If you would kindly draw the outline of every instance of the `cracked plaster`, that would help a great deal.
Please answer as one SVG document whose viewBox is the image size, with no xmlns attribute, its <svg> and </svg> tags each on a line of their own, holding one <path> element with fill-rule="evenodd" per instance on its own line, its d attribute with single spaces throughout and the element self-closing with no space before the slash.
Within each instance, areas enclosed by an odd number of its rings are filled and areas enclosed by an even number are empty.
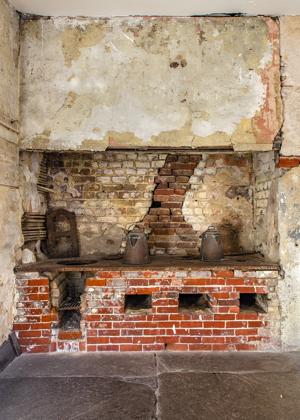
<svg viewBox="0 0 300 420">
<path fill-rule="evenodd" d="M 61 150 L 103 150 L 108 147 L 232 147 L 237 150 L 269 150 L 281 124 L 280 81 L 279 75 L 278 26 L 275 20 L 263 17 L 249 18 L 161 18 L 132 17 L 128 18 L 94 19 L 57 18 L 23 21 L 21 55 L 21 117 L 22 121 L 21 144 L 22 149 Z"/>
</svg>

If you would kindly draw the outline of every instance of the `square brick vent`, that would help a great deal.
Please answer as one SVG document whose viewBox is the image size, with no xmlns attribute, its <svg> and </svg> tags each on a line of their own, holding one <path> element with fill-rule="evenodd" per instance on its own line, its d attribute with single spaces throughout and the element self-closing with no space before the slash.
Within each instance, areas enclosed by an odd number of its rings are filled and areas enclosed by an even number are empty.
<svg viewBox="0 0 300 420">
<path fill-rule="evenodd" d="M 149 312 L 150 309 L 151 311 L 152 303 L 152 296 L 149 294 L 129 294 L 125 296 L 125 313 L 138 313 Z"/>
<path fill-rule="evenodd" d="M 204 311 L 209 309 L 209 299 L 208 295 L 204 294 L 192 293 L 194 294 L 186 293 L 180 293 L 178 303 L 179 301 L 179 311 L 182 312 L 193 312 L 201 310 Z"/>
</svg>

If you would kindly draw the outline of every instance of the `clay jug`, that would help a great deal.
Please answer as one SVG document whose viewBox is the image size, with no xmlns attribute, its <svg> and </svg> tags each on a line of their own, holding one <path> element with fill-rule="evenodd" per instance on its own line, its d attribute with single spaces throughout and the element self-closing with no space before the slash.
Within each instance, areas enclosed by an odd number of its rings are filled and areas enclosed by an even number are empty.
<svg viewBox="0 0 300 420">
<path fill-rule="evenodd" d="M 204 261 L 218 261 L 223 259 L 224 255 L 223 246 L 220 234 L 214 226 L 209 226 L 209 228 L 201 235 L 202 237 L 201 250 L 200 255 L 200 259 Z"/>
<path fill-rule="evenodd" d="M 125 250 L 123 257 L 123 261 L 125 264 L 140 265 L 146 264 L 150 262 L 149 251 L 148 244 L 146 236 L 144 232 L 138 229 L 135 229 L 128 233 L 127 238 Z"/>
</svg>

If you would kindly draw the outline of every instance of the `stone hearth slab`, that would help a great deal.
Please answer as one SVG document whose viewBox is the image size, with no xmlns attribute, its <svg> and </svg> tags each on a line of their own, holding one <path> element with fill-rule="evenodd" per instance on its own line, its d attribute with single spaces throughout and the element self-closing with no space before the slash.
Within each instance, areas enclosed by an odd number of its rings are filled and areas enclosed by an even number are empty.
<svg viewBox="0 0 300 420">
<path fill-rule="evenodd" d="M 179 373 L 172 372 L 159 375 L 158 396 L 159 418 L 163 420 L 181 420 L 185 419 L 192 420 L 233 420 L 248 420 L 252 419 L 261 420 L 277 419 L 283 420 L 298 419 L 300 415 L 300 402 L 299 398 L 300 380 L 300 375 L 293 373 L 273 373 L 269 372 L 241 374 L 237 372 L 233 374 L 183 372 Z"/>
<path fill-rule="evenodd" d="M 154 378 L 156 374 L 155 361 L 155 355 L 152 353 L 137 353 L 133 355 L 130 353 L 109 353 L 95 354 L 73 353 L 57 353 L 53 354 L 25 354 L 15 360 L 0 374 L 0 378 L 16 378 L 53 377 L 91 377 L 144 378 Z"/>
<path fill-rule="evenodd" d="M 141 383 L 133 383 L 128 380 L 120 380 L 97 378 L 64 378 L 47 378 L 8 378 L 0 381 L 0 402 L 1 420 L 23 419 L 21 420 L 42 419 L 52 420 L 63 419 L 90 420 L 94 419 L 111 420 L 154 419 L 155 397 L 154 389 Z"/>
<path fill-rule="evenodd" d="M 24 420 L 39 419 L 55 420 L 59 419 L 144 420 L 150 419 L 165 420 L 234 420 L 266 420 L 273 419 L 287 420 L 300 418 L 300 404 L 299 395 L 300 383 L 300 352 L 282 353 L 198 353 L 141 353 L 61 354 L 22 355 L 0 374 L 0 420 L 20 419 Z"/>
<path fill-rule="evenodd" d="M 164 353 L 158 353 L 157 358 L 158 373 L 183 372 L 196 372 L 225 373 L 240 373 L 285 372 L 300 372 L 300 361 L 299 352 L 274 353 L 252 352 L 235 353 L 225 352 L 221 353 L 201 352 L 190 353 L 182 352 L 168 352 Z"/>
</svg>

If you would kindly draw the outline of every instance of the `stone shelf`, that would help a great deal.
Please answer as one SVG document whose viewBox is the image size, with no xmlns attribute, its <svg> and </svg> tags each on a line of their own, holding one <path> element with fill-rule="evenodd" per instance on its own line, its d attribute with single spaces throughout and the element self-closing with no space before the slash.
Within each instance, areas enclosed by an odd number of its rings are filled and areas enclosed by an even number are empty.
<svg viewBox="0 0 300 420">
<path fill-rule="evenodd" d="M 240 269 L 244 271 L 263 270 L 280 271 L 279 263 L 267 261 L 259 254 L 247 254 L 236 256 L 226 256 L 222 261 L 214 262 L 205 262 L 195 258 L 163 256 L 152 256 L 149 264 L 143 265 L 128 265 L 123 263 L 121 258 L 109 260 L 99 258 L 98 262 L 80 264 L 80 258 L 68 259 L 68 263 L 64 264 L 64 259 L 56 259 L 30 264 L 24 264 L 16 267 L 16 272 L 66 272 L 71 271 L 90 272 L 107 271 L 105 270 L 116 271 L 151 270 L 215 270 Z M 74 265 L 70 263 L 71 260 L 78 263 Z"/>
</svg>

